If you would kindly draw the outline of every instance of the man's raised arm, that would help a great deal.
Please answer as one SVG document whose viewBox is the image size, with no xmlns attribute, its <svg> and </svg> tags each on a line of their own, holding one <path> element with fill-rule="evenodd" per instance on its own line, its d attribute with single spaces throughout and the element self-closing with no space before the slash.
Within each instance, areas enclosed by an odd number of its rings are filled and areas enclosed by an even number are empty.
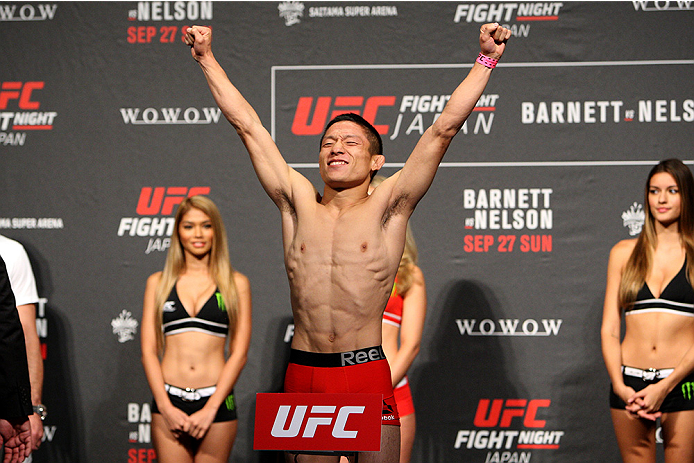
<svg viewBox="0 0 694 463">
<path fill-rule="evenodd" d="M 215 58 L 211 50 L 212 32 L 210 28 L 199 26 L 193 26 L 187 29 L 185 40 L 191 48 L 191 54 L 198 63 L 203 71 L 215 101 L 226 118 L 235 129 L 246 147 L 257 175 L 263 187 L 276 204 L 281 199 L 277 197 L 280 192 L 291 195 L 290 177 L 292 171 L 283 158 L 272 138 L 263 125 L 254 109 L 230 81 L 225 72 Z"/>
<path fill-rule="evenodd" d="M 481 53 L 467 76 L 452 94 L 439 118 L 422 136 L 406 162 L 394 186 L 391 198 L 405 198 L 411 211 L 429 188 L 439 165 L 454 136 L 458 133 L 471 113 L 489 81 L 493 67 L 504 52 L 507 40 L 511 37 L 511 31 L 494 22 L 481 26 L 479 38 Z"/>
</svg>

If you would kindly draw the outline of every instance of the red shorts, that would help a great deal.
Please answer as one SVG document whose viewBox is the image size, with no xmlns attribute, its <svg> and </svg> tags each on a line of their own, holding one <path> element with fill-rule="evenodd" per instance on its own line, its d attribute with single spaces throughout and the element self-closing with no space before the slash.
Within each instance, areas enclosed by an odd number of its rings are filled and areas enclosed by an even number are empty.
<svg viewBox="0 0 694 463">
<path fill-rule="evenodd" d="M 380 346 L 343 353 L 315 353 L 295 350 L 291 350 L 289 362 L 285 377 L 284 392 L 291 393 L 379 393 L 383 395 L 382 425 L 400 425 L 398 411 L 392 387 L 389 365 Z"/>
<path fill-rule="evenodd" d="M 400 381 L 394 390 L 394 395 L 400 416 L 406 416 L 415 413 L 414 406 L 410 387 L 406 376 Z"/>
</svg>

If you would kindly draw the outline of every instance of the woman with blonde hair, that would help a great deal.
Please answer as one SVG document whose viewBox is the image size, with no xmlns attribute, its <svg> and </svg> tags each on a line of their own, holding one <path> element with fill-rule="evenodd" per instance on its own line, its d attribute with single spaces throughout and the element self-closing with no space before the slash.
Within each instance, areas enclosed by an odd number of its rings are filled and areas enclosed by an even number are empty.
<svg viewBox="0 0 694 463">
<path fill-rule="evenodd" d="M 612 383 L 610 402 L 613 423 L 623 461 L 629 463 L 654 463 L 656 459 L 656 420 L 660 418 L 666 463 L 694 462 L 694 332 L 694 200 L 694 181 L 690 169 L 677 159 L 667 159 L 655 166 L 649 174 L 645 191 L 645 224 L 637 239 L 623 240 L 613 247 L 609 259 L 601 335 L 604 361 Z M 625 315 L 625 335 L 620 343 L 622 310 Z"/>
<path fill-rule="evenodd" d="M 421 270 L 417 265 L 418 259 L 418 250 L 408 222 L 406 234 L 406 242 L 392 292 L 383 315 L 382 332 L 382 346 L 390 366 L 395 398 L 401 422 L 401 440 L 400 463 L 409 463 L 414 441 L 416 424 L 414 407 L 409 383 L 406 374 L 419 351 L 420 347 L 427 307 L 425 279 Z M 376 188 L 385 178 L 377 174 L 371 182 L 371 187 Z"/>
<path fill-rule="evenodd" d="M 159 463 L 227 462 L 235 439 L 238 424 L 233 389 L 245 364 L 251 336 L 251 293 L 248 279 L 231 267 L 225 230 L 218 207 L 206 196 L 194 196 L 184 200 L 178 207 L 170 246 L 163 271 L 155 273 L 148 278 L 145 291 L 141 330 L 142 362 L 153 397 L 152 437 Z M 224 352 L 228 342 L 228 355 Z"/>
</svg>

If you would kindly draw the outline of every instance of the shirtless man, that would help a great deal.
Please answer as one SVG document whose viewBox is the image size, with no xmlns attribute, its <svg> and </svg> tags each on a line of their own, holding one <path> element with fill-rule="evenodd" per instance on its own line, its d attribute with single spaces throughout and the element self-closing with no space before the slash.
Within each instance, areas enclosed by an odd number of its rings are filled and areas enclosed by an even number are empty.
<svg viewBox="0 0 694 463">
<path fill-rule="evenodd" d="M 212 34 L 209 28 L 194 26 L 188 29 L 186 39 L 193 57 L 201 67 L 216 102 L 245 145 L 262 186 L 280 210 L 285 264 L 289 282 L 295 327 L 285 385 L 285 392 L 367 392 L 384 393 L 384 410 L 380 452 L 363 452 L 358 460 L 363 463 L 398 462 L 399 434 L 397 410 L 394 404 L 389 368 L 381 349 L 381 318 L 392 288 L 403 250 L 408 219 L 432 182 L 438 166 L 450 143 L 472 111 L 490 78 L 492 69 L 505 50 L 510 31 L 495 23 L 482 25 L 480 32 L 481 54 L 465 79 L 452 94 L 440 117 L 422 136 L 402 169 L 386 180 L 369 197 L 368 190 L 371 177 L 384 163 L 379 136 L 373 127 L 357 115 L 331 121 L 322 137 L 319 153 L 320 174 L 324 184 L 322 196 L 307 179 L 288 165 L 254 110 L 230 81 L 211 51 Z M 300 461 L 337 461 L 338 457 L 303 455 Z"/>
</svg>

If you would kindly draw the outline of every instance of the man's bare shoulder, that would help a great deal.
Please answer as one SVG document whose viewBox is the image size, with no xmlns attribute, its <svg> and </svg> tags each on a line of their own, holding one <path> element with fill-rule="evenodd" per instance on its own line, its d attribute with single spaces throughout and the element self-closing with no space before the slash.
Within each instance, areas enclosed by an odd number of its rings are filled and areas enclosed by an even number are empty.
<svg viewBox="0 0 694 463">
<path fill-rule="evenodd" d="M 372 195 L 377 202 L 382 212 L 382 223 L 384 227 L 395 222 L 401 222 L 404 228 L 412 212 L 412 205 L 408 199 L 407 193 L 399 189 L 398 184 L 398 180 L 400 172 L 398 172 L 382 182 L 374 191 Z"/>
<path fill-rule="evenodd" d="M 321 196 L 313 184 L 303 175 L 294 169 L 290 167 L 290 191 L 275 191 L 273 195 L 276 203 L 280 206 L 280 209 L 284 212 L 288 211 L 293 212 L 299 207 L 305 207 L 314 205 L 320 202 Z"/>
</svg>

